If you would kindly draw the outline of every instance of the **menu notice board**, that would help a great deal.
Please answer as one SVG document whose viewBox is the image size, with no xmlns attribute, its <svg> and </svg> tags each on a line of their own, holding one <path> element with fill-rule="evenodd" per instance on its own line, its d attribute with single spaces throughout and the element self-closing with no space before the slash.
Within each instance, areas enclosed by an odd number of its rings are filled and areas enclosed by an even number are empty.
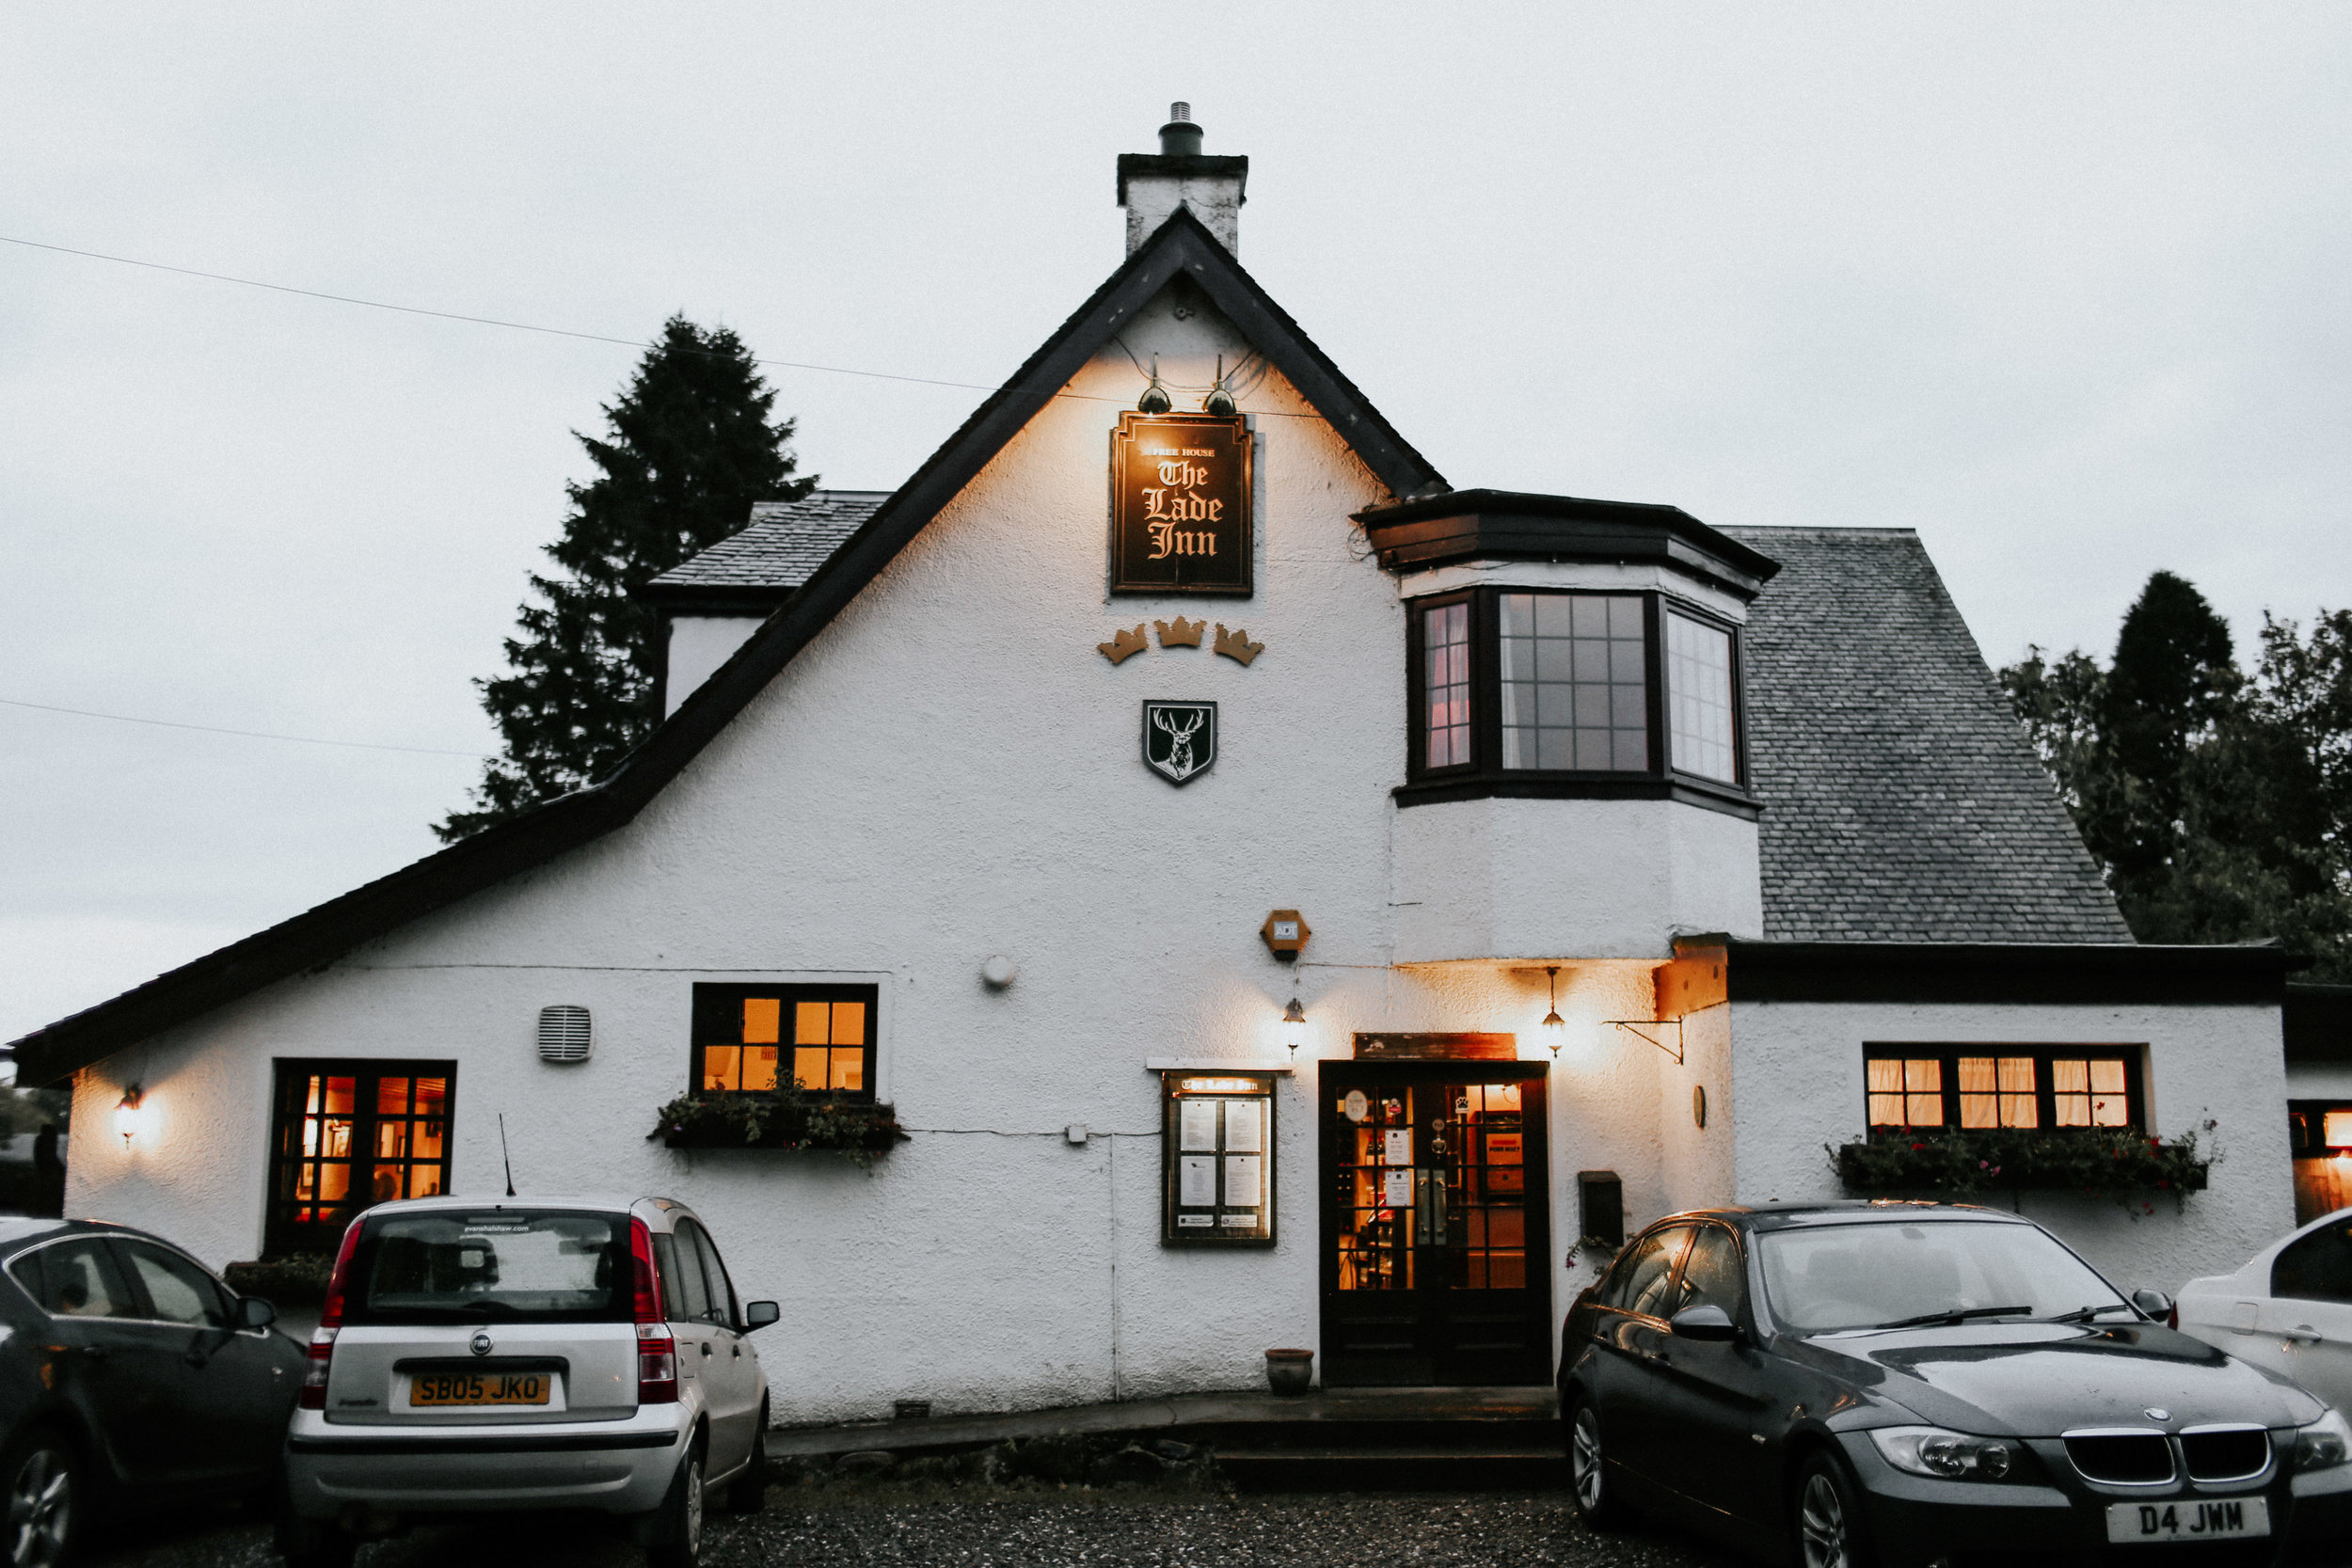
<svg viewBox="0 0 2352 1568">
<path fill-rule="evenodd" d="M 1270 1244 L 1275 1239 L 1273 1074 L 1170 1071 L 1163 1073 L 1164 1125 L 1163 1243 L 1174 1245 Z"/>
</svg>

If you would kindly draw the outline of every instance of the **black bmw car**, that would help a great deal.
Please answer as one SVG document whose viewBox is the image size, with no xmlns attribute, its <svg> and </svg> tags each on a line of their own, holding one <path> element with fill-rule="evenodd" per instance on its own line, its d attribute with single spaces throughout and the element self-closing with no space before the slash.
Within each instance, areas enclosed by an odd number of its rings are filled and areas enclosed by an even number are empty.
<svg viewBox="0 0 2352 1568">
<path fill-rule="evenodd" d="M 48 1568 L 71 1553 L 93 1518 L 129 1507 L 158 1506 L 193 1496 L 263 1497 L 276 1487 L 285 1429 L 305 1373 L 305 1351 L 269 1326 L 276 1316 L 268 1302 L 238 1296 L 196 1260 L 158 1237 L 111 1224 L 0 1217 L 0 1486 L 6 1487 L 5 1568 Z"/>
<path fill-rule="evenodd" d="M 1566 1316 L 1560 1384 L 1574 1505 L 1589 1525 L 1607 1528 L 1633 1506 L 1673 1516 L 1732 1544 L 1794 1558 L 1807 1568 L 1961 1568 L 1961 1564 L 2274 1562 L 2352 1547 L 2352 1425 L 2308 1392 L 2165 1326 L 2163 1298 L 2145 1291 L 2135 1305 L 2045 1229 L 2018 1216 L 1963 1205 L 1855 1203 L 1732 1209 L 1674 1215 L 1637 1236 Z"/>
</svg>

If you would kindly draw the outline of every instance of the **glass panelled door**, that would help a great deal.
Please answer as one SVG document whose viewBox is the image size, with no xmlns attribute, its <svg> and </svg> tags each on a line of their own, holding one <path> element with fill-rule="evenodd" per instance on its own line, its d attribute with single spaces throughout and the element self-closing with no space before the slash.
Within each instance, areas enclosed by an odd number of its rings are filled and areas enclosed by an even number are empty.
<svg viewBox="0 0 2352 1568">
<path fill-rule="evenodd" d="M 440 1194 L 448 1189 L 454 1062 L 329 1060 L 278 1062 L 266 1247 L 270 1255 L 333 1251 L 348 1220 L 374 1202 Z"/>
<path fill-rule="evenodd" d="M 1542 1067 L 1514 1062 L 1324 1063 L 1320 1096 L 1324 1208 L 1323 1351 L 1327 1384 L 1529 1384 L 1548 1382 L 1550 1370 L 1549 1239 Z"/>
</svg>

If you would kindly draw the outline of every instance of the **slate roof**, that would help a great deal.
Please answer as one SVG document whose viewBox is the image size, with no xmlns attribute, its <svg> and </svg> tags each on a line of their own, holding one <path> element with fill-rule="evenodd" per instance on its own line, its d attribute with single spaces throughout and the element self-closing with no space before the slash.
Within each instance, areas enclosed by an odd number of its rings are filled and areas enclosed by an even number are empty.
<svg viewBox="0 0 2352 1568">
<path fill-rule="evenodd" d="M 1725 528 L 1721 531 L 1777 560 L 1783 567 L 1754 602 L 1744 642 L 1750 767 L 1764 810 L 1760 825 L 1766 936 L 1788 941 L 2129 942 L 2131 934 L 1916 534 L 1909 530 Z"/>
<path fill-rule="evenodd" d="M 795 589 L 805 583 L 834 552 L 889 499 L 890 492 L 818 489 L 800 500 L 754 503 L 748 527 L 644 585 L 642 596 L 659 601 L 668 590 L 751 588 Z"/>
</svg>

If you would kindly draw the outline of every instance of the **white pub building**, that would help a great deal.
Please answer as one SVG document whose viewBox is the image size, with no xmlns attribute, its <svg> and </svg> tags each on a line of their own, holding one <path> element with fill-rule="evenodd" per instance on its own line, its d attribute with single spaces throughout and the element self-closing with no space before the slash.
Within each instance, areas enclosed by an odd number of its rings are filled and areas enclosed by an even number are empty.
<svg viewBox="0 0 2352 1568">
<path fill-rule="evenodd" d="M 1548 1383 L 1564 1309 L 1622 1230 L 1684 1207 L 1850 1196 L 1835 1156 L 1956 1137 L 2167 1139 L 2198 1130 L 2208 1182 L 2186 1196 L 1986 1188 L 2054 1227 L 2130 1290 L 2230 1267 L 2293 1222 L 2279 949 L 2136 946 L 1915 534 L 1906 530 L 1736 528 L 1657 504 L 1452 487 L 1237 260 L 1247 159 L 1209 155 L 1181 113 L 1156 153 L 1119 159 L 1126 259 L 902 486 L 756 508 L 745 530 L 644 590 L 666 622 L 665 721 L 611 777 L 17 1041 L 22 1081 L 73 1084 L 67 1210 L 154 1227 L 215 1262 L 327 1250 L 353 1213 L 392 1196 L 520 1191 L 672 1194 L 708 1218 L 744 1293 L 781 1301 L 785 1323 L 763 1346 L 781 1423 L 879 1417 L 908 1397 L 949 1414 L 1252 1386 L 1267 1348 L 1308 1347 L 1327 1385 Z"/>
</svg>

